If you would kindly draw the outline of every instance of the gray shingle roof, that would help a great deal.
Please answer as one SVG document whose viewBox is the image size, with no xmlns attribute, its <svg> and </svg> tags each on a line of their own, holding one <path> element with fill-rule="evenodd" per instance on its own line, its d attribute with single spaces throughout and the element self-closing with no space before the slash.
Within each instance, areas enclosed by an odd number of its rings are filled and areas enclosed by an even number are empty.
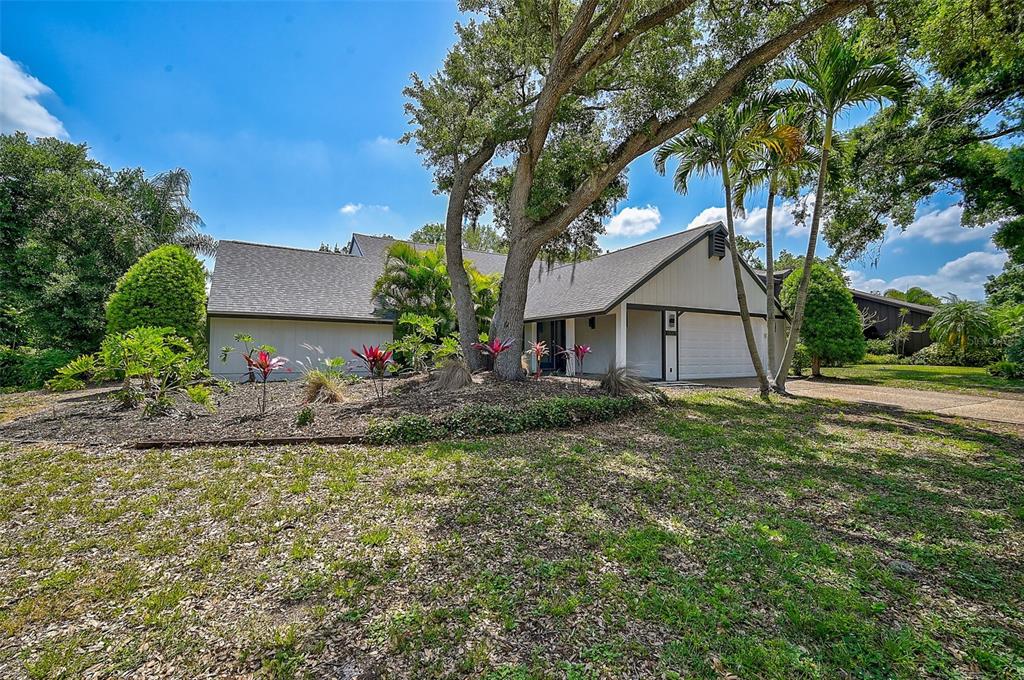
<svg viewBox="0 0 1024 680">
<path fill-rule="evenodd" d="M 877 294 L 851 289 L 854 298 L 861 298 L 891 305 L 895 307 L 904 308 L 928 314 L 932 314 L 936 311 L 935 307 L 914 303 L 907 302 L 899 299 Z"/>
<path fill-rule="evenodd" d="M 341 320 L 382 320 L 385 315 L 370 301 L 370 292 L 381 271 L 381 260 L 377 258 L 364 258 L 341 254 L 225 240 L 221 240 L 218 247 L 208 303 L 208 314 L 213 315 L 248 315 Z"/>
<path fill-rule="evenodd" d="M 675 258 L 679 252 L 722 223 L 716 222 L 611 252 L 589 260 L 542 270 L 532 276 L 527 301 L 525 318 L 529 320 L 552 317 L 581 316 L 603 314 L 639 285 L 649 274 Z"/>
<path fill-rule="evenodd" d="M 485 274 L 503 274 L 506 256 L 502 254 L 475 250 L 463 249 L 464 259 L 472 262 L 478 271 Z M 364 256 L 382 259 L 386 256 L 386 250 L 397 240 L 389 237 L 358 234 L 353 234 L 353 238 L 359 250 Z M 405 241 L 419 250 L 427 250 L 437 247 L 433 244 L 424 244 Z"/>
</svg>

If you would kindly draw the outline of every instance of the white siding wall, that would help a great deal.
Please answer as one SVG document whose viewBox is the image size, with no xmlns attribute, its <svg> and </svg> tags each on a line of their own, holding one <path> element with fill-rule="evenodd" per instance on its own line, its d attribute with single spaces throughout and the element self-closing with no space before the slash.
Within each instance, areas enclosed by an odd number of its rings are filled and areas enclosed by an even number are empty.
<svg viewBox="0 0 1024 680">
<path fill-rule="evenodd" d="M 278 355 L 286 357 L 291 361 L 282 369 L 273 375 L 280 379 L 294 378 L 300 375 L 296 360 L 316 359 L 315 353 L 300 346 L 306 344 L 322 348 L 326 357 L 342 357 L 347 361 L 346 368 L 355 372 L 362 372 L 362 367 L 351 352 L 351 348 L 361 348 L 363 344 L 382 344 L 392 340 L 392 326 L 388 324 L 378 324 L 292 320 L 212 317 L 208 320 L 210 324 L 210 370 L 220 377 L 238 380 L 246 375 L 246 368 L 239 351 L 230 354 L 227 362 L 220 362 L 220 348 L 224 346 L 235 346 L 240 351 L 242 345 L 234 340 L 234 334 L 244 333 L 252 336 L 258 344 L 267 344 L 275 347 Z M 288 367 L 294 368 L 291 372 L 286 371 Z"/>
<path fill-rule="evenodd" d="M 627 313 L 627 366 L 643 377 L 662 379 L 662 315 L 660 311 L 631 309 Z"/>
<path fill-rule="evenodd" d="M 627 303 L 738 311 L 734 278 L 729 253 L 722 259 L 708 257 L 706 240 L 703 239 L 627 298 Z M 752 313 L 764 314 L 766 307 L 765 294 L 756 279 L 744 269 L 743 273 L 749 308 Z"/>
<path fill-rule="evenodd" d="M 585 344 L 591 346 L 593 353 L 586 357 L 584 363 L 584 371 L 588 374 L 604 374 L 614 362 L 615 354 L 615 315 L 604 315 L 595 317 L 595 329 L 589 328 L 589 317 L 576 318 L 575 324 L 576 344 Z M 551 350 L 557 351 L 556 347 Z"/>
</svg>

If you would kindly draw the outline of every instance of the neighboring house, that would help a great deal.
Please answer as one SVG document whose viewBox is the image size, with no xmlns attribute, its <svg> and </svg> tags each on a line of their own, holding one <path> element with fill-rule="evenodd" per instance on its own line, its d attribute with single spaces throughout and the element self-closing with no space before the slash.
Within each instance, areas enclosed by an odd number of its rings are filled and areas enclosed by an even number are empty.
<svg viewBox="0 0 1024 680">
<path fill-rule="evenodd" d="M 869 339 L 885 338 L 888 333 L 903 323 L 907 323 L 914 329 L 903 349 L 903 355 L 908 356 L 931 344 L 931 337 L 924 327 L 935 311 L 935 307 L 912 303 L 878 294 L 861 291 L 851 288 L 850 291 L 863 319 L 870 322 L 864 330 L 865 337 Z M 786 269 L 774 272 L 777 295 L 784 280 L 794 270 Z M 766 278 L 766 271 L 757 269 L 757 274 L 763 282 Z"/>
<path fill-rule="evenodd" d="M 910 355 L 931 344 L 931 339 L 927 330 L 923 330 L 925 325 L 936 310 L 934 307 L 912 303 L 878 294 L 851 289 L 854 300 L 864 318 L 874 322 L 863 331 L 868 339 L 883 338 L 891 331 L 903 323 L 907 323 L 914 329 L 903 349 L 903 355 Z"/>
<path fill-rule="evenodd" d="M 524 342 L 543 338 L 552 349 L 586 343 L 594 349 L 583 365 L 586 373 L 602 373 L 611 365 L 627 365 L 644 377 L 661 380 L 751 376 L 753 368 L 742 331 L 726 231 L 719 222 L 628 247 L 582 262 L 551 267 L 538 263 L 530 277 Z M 372 287 L 381 272 L 391 239 L 355 234 L 344 253 L 332 253 L 221 240 L 216 259 L 208 305 L 211 371 L 229 378 L 246 374 L 242 359 L 235 352 L 226 364 L 219 363 L 219 347 L 236 344 L 234 335 L 242 332 L 276 348 L 278 353 L 295 360 L 312 354 L 301 345 L 320 346 L 327 356 L 342 356 L 351 361 L 351 348 L 392 340 L 393 316 L 370 299 Z M 753 319 L 756 341 L 764 361 L 768 318 L 783 332 L 787 318 L 777 304 L 769 316 L 762 280 L 744 264 L 743 279 Z M 504 255 L 465 250 L 465 257 L 484 273 L 502 273 Z M 542 367 L 563 370 L 564 364 L 549 356 Z M 777 335 L 781 349 L 784 332 Z"/>
</svg>

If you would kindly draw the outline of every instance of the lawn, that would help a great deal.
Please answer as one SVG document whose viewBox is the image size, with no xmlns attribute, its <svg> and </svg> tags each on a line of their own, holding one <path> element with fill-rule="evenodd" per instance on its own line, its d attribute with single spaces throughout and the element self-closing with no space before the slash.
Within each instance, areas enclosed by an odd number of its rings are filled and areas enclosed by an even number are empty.
<svg viewBox="0 0 1024 680">
<path fill-rule="evenodd" d="M 571 431 L 397 448 L 328 447 L 144 451 L 0 447 L 0 676 L 263 674 L 267 676 L 545 678 L 647 677 L 750 678 L 1024 677 L 1024 439 L 1011 426 L 911 414 L 878 407 L 806 400 L 762 404 L 745 391 L 680 392 L 670 406 L 632 420 Z"/>
<path fill-rule="evenodd" d="M 822 373 L 827 378 L 855 383 L 926 390 L 934 390 L 956 392 L 981 396 L 1024 399 L 1024 380 L 1013 380 L 990 375 L 984 368 L 911 365 L 869 365 L 865 364 L 838 368 L 823 368 Z"/>
</svg>

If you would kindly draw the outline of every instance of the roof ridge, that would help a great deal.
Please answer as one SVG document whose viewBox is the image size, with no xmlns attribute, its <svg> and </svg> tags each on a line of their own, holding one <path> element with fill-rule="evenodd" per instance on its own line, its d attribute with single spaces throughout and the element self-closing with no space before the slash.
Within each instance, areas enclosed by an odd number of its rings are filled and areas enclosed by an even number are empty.
<svg viewBox="0 0 1024 680">
<path fill-rule="evenodd" d="M 852 288 L 848 288 L 851 292 L 870 297 L 878 298 L 893 302 L 894 303 L 900 303 L 901 306 L 907 306 L 909 309 L 914 307 L 931 311 L 935 311 L 937 307 L 919 303 L 915 303 L 884 295 Z"/>
<path fill-rule="evenodd" d="M 634 244 L 616 250 L 603 253 L 593 258 L 558 265 L 544 270 L 545 274 L 565 267 L 574 266 L 587 262 L 595 262 L 604 257 L 620 253 L 635 248 L 648 245 L 658 241 L 709 228 L 721 224 L 721 220 L 687 229 L 669 234 L 664 236 Z"/>
<path fill-rule="evenodd" d="M 436 243 L 436 244 L 417 242 L 407 239 L 399 239 L 394 237 L 364 234 L 353 232 L 353 237 L 358 236 L 366 238 L 372 238 L 407 243 L 413 245 L 434 246 L 445 245 L 442 243 Z M 463 252 L 479 253 L 489 255 L 495 255 L 507 258 L 507 253 L 503 253 L 492 251 L 473 249 L 462 247 Z"/>
<path fill-rule="evenodd" d="M 234 239 L 220 239 L 218 243 L 233 243 L 250 246 L 296 251 L 306 253 L 351 257 L 358 260 L 358 256 L 354 256 L 349 253 L 330 251 L 325 251 L 317 249 L 303 248 L 298 247 L 264 243 Z"/>
</svg>

